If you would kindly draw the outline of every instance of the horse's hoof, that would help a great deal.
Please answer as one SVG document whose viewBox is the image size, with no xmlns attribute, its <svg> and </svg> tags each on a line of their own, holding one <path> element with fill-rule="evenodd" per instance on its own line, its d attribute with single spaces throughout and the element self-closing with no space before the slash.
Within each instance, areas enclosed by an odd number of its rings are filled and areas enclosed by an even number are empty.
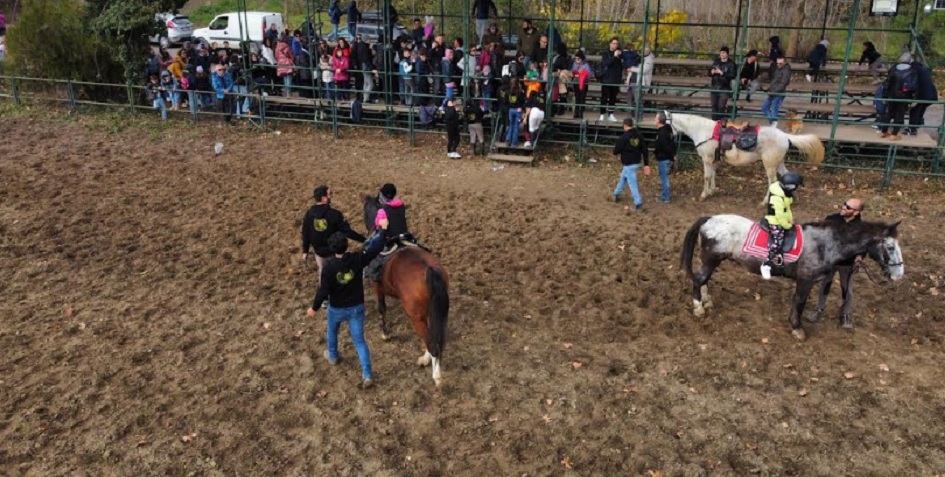
<svg viewBox="0 0 945 477">
<path fill-rule="evenodd" d="M 702 317 L 705 315 L 705 311 L 704 307 L 699 307 L 694 309 L 694 315 L 697 317 Z"/>
<path fill-rule="evenodd" d="M 435 383 L 435 387 L 439 388 L 442 384 L 443 380 L 442 378 L 434 378 Z"/>
<path fill-rule="evenodd" d="M 806 334 L 804 330 L 802 329 L 796 329 L 792 330 L 792 335 L 797 339 L 800 341 L 805 341 L 806 339 Z"/>
<path fill-rule="evenodd" d="M 714 304 L 711 299 L 707 298 L 703 300 L 703 308 L 707 310 L 708 309 L 712 308 Z"/>
<path fill-rule="evenodd" d="M 854 327 L 852 316 L 848 315 L 843 315 L 841 318 L 841 327 L 845 329 L 852 330 Z"/>
<path fill-rule="evenodd" d="M 430 363 L 430 359 L 426 357 L 428 356 L 426 355 L 419 357 L 417 361 L 418 366 L 423 367 L 428 366 Z"/>
<path fill-rule="evenodd" d="M 818 309 L 809 313 L 808 314 L 806 318 L 808 322 L 814 323 L 818 322 L 823 316 L 824 312 L 824 310 L 822 310 Z"/>
</svg>

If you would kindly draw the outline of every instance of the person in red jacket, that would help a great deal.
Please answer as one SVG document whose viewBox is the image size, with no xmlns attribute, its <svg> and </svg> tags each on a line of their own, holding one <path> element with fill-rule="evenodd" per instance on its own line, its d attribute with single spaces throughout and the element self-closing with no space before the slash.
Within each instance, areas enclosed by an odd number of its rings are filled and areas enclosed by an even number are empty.
<svg viewBox="0 0 945 477">
<path fill-rule="evenodd" d="M 584 106 L 588 89 L 588 85 L 591 71 L 589 66 L 586 62 L 585 54 L 579 51 L 575 56 L 572 68 L 573 77 L 576 84 L 575 91 L 575 105 L 574 118 L 577 119 L 583 118 L 584 112 Z"/>
</svg>

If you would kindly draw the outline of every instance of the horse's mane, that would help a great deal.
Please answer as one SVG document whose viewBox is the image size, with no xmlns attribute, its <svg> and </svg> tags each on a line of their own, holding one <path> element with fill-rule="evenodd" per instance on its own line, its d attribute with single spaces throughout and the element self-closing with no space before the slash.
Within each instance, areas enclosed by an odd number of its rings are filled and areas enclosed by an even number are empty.
<svg viewBox="0 0 945 477">
<path fill-rule="evenodd" d="M 881 222 L 862 221 L 848 223 L 825 220 L 803 223 L 801 227 L 808 227 L 824 229 L 829 229 L 844 237 L 844 239 L 854 240 L 878 237 L 887 235 L 895 238 L 897 233 L 896 228 L 888 224 Z"/>
</svg>

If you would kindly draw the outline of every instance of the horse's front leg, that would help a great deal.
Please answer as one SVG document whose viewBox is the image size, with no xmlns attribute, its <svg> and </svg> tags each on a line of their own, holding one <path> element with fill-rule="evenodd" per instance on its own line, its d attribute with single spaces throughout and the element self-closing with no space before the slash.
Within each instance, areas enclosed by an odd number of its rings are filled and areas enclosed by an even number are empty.
<svg viewBox="0 0 945 477">
<path fill-rule="evenodd" d="M 799 278 L 796 283 L 793 306 L 790 313 L 790 322 L 792 329 L 792 333 L 795 338 L 802 341 L 806 339 L 806 334 L 802 326 L 801 318 L 805 307 L 813 286 L 814 281 L 810 279 L 801 279 Z"/>
<path fill-rule="evenodd" d="M 704 172 L 704 184 L 702 193 L 700 197 L 700 201 L 707 199 L 713 193 L 712 186 L 714 179 L 715 171 L 713 163 L 712 164 L 713 158 L 711 154 L 707 156 L 703 156 Z"/>
<path fill-rule="evenodd" d="M 373 285 L 374 292 L 377 299 L 378 311 L 381 318 L 381 323 L 382 339 L 387 342 L 390 338 L 390 334 L 388 325 L 386 321 L 386 311 L 387 313 L 386 298 L 380 284 L 375 282 Z"/>
<path fill-rule="evenodd" d="M 761 157 L 765 167 L 768 186 L 769 186 L 778 180 L 778 174 L 780 169 L 785 167 L 783 164 L 783 159 L 776 165 L 769 165 L 771 158 L 763 156 Z M 760 205 L 762 207 L 767 207 L 770 197 L 770 187 L 766 187 L 766 194 Z"/>
</svg>

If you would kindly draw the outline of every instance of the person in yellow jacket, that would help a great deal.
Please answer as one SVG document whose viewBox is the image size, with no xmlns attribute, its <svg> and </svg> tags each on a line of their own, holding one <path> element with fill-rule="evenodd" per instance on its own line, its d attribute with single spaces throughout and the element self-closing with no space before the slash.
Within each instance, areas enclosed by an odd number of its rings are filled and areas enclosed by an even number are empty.
<svg viewBox="0 0 945 477">
<path fill-rule="evenodd" d="M 765 218 L 769 228 L 768 257 L 760 269 L 762 277 L 767 280 L 771 278 L 772 264 L 780 269 L 783 264 L 782 248 L 784 242 L 785 230 L 789 230 L 794 227 L 793 215 L 791 208 L 797 188 L 803 185 L 803 177 L 796 173 L 788 172 L 783 175 L 778 182 L 772 183 L 769 187 L 768 209 Z"/>
</svg>

